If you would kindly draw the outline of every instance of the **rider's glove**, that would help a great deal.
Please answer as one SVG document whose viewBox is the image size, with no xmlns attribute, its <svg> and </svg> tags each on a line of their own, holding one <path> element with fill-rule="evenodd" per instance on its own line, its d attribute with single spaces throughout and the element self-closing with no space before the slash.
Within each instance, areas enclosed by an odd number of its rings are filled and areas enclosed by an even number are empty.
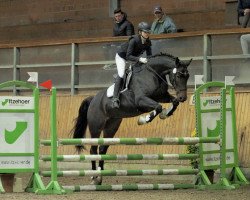
<svg viewBox="0 0 250 200">
<path fill-rule="evenodd" d="M 140 57 L 139 60 L 139 62 L 144 63 L 144 64 L 148 62 L 147 58 Z"/>
</svg>

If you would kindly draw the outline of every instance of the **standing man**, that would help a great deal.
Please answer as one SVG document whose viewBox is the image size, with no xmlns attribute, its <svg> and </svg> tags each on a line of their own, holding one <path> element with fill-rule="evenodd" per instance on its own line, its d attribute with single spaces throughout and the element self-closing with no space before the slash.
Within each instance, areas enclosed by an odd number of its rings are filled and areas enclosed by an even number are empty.
<svg viewBox="0 0 250 200">
<path fill-rule="evenodd" d="M 152 24 L 151 29 L 151 33 L 154 34 L 170 33 L 174 33 L 177 32 L 176 26 L 171 18 L 165 15 L 165 14 L 160 6 L 155 6 L 153 11 L 155 16 L 155 20 Z"/>
<path fill-rule="evenodd" d="M 121 9 L 117 9 L 115 10 L 114 11 L 114 21 L 113 34 L 114 38 L 116 36 L 130 36 L 134 35 L 134 28 L 133 24 L 129 21 L 127 19 L 127 14 L 121 11 Z"/>
<path fill-rule="evenodd" d="M 238 0 L 238 14 L 240 23 L 243 28 L 245 28 L 249 25 L 248 24 L 250 17 L 250 0 Z"/>
</svg>

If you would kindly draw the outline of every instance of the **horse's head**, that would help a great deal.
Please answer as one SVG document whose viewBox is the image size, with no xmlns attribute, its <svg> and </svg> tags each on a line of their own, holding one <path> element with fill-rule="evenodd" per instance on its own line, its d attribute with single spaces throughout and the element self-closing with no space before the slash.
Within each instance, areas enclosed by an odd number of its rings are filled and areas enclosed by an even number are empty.
<svg viewBox="0 0 250 200">
<path fill-rule="evenodd" d="M 151 57 L 150 61 L 149 59 L 149 64 L 155 74 L 160 75 L 157 77 L 163 77 L 167 75 L 169 76 L 169 79 L 176 92 L 176 100 L 179 102 L 184 102 L 187 98 L 187 83 L 189 76 L 188 67 L 191 63 L 192 59 L 188 61 L 182 61 L 178 59 L 179 58 L 166 53 L 160 53 L 162 54 L 157 54 Z M 159 79 L 163 80 L 166 84 L 168 83 L 161 78 Z"/>
<path fill-rule="evenodd" d="M 187 83 L 189 76 L 188 67 L 190 64 L 192 60 L 192 59 L 188 61 L 181 61 L 177 58 L 175 58 L 175 66 L 168 72 L 170 82 L 174 88 L 176 92 L 177 100 L 179 102 L 184 102 L 187 98 Z"/>
</svg>

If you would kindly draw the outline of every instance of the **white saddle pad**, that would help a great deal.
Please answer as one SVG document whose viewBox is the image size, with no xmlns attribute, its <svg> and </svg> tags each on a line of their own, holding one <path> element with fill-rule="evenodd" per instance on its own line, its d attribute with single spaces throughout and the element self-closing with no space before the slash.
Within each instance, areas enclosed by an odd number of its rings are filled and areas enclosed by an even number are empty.
<svg viewBox="0 0 250 200">
<path fill-rule="evenodd" d="M 128 88 L 129 83 L 132 75 L 132 71 L 130 71 L 126 78 L 125 88 L 121 91 L 119 92 L 121 93 L 125 92 Z M 107 97 L 113 97 L 114 89 L 115 84 L 112 84 L 107 90 Z"/>
<path fill-rule="evenodd" d="M 115 84 L 112 84 L 107 90 L 107 97 L 113 97 L 114 89 Z"/>
</svg>

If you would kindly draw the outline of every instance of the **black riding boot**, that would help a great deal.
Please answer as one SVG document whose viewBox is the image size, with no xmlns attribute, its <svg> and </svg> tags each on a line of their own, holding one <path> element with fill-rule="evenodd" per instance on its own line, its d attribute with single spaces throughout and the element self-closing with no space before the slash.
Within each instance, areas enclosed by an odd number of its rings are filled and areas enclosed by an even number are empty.
<svg viewBox="0 0 250 200">
<path fill-rule="evenodd" d="M 115 81 L 114 91 L 112 101 L 113 102 L 112 105 L 113 108 L 119 108 L 120 106 L 119 94 L 122 83 L 122 80 L 124 80 L 120 77 L 118 75 Z"/>
</svg>

